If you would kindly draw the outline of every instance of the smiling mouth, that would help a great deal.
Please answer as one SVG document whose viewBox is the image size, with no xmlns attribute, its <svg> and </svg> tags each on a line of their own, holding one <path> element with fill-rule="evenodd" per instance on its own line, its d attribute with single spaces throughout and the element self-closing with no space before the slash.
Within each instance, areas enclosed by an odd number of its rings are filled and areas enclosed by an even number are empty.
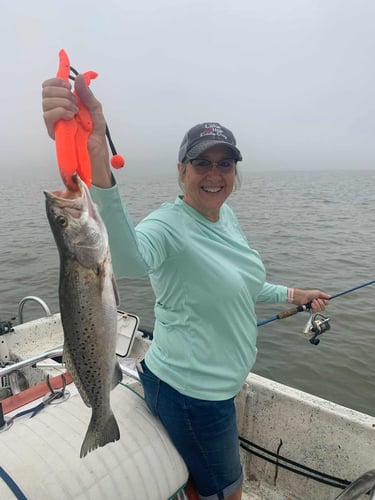
<svg viewBox="0 0 375 500">
<path fill-rule="evenodd" d="M 211 193 L 217 193 L 219 192 L 224 188 L 220 187 L 204 187 L 203 185 L 202 189 L 204 192 Z"/>
</svg>

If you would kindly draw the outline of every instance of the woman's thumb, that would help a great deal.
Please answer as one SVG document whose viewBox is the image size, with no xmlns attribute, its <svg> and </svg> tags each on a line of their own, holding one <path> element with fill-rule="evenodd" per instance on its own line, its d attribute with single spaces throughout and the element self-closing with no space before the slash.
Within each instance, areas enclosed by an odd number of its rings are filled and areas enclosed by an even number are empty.
<svg viewBox="0 0 375 500">
<path fill-rule="evenodd" d="M 82 102 L 85 107 L 90 111 L 95 111 L 100 105 L 99 101 L 95 97 L 93 93 L 89 87 L 86 83 L 84 75 L 78 74 L 75 80 L 75 89 L 77 96 Z"/>
</svg>

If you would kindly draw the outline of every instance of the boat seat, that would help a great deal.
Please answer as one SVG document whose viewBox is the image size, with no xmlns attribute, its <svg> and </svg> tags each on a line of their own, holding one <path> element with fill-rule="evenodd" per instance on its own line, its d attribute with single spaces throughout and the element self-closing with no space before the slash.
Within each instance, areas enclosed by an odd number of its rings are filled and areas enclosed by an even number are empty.
<svg viewBox="0 0 375 500">
<path fill-rule="evenodd" d="M 123 384 L 119 384 L 111 393 L 111 405 L 119 426 L 121 435 L 120 440 L 93 451 L 81 460 L 80 450 L 91 416 L 91 409 L 86 407 L 79 395 L 73 383 L 67 387 L 71 397 L 59 404 L 48 405 L 32 418 L 21 417 L 16 419 L 10 429 L 0 433 L 0 467 L 15 483 L 27 499 L 34 500 L 79 500 L 114 499 L 137 500 L 167 500 L 179 491 L 187 482 L 188 472 L 184 462 L 174 447 L 162 425 L 149 411 L 142 397 Z M 5 500 L 18 498 L 5 481 L 0 479 L 0 499 Z M 35 406 L 40 401 L 34 401 Z"/>
</svg>

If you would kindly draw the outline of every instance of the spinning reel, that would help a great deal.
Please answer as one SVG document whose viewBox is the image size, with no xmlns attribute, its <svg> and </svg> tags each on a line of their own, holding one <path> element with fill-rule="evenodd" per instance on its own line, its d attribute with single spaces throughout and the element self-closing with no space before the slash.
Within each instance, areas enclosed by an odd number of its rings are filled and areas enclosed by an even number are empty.
<svg viewBox="0 0 375 500">
<path fill-rule="evenodd" d="M 309 342 L 314 345 L 318 345 L 320 341 L 317 337 L 327 331 L 331 328 L 329 323 L 330 319 L 319 313 L 311 314 L 310 317 L 304 329 L 305 336 L 309 338 Z"/>
</svg>

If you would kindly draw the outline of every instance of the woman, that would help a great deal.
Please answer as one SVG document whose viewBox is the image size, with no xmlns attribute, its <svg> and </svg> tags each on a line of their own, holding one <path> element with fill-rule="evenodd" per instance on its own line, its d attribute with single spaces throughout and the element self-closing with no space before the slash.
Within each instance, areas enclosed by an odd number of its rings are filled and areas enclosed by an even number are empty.
<svg viewBox="0 0 375 500">
<path fill-rule="evenodd" d="M 105 121 L 101 106 L 79 75 L 75 82 L 76 93 L 91 113 L 94 125 L 88 145 L 92 166 L 92 196 L 98 205 L 108 230 L 115 274 L 119 277 L 138 277 L 149 275 L 156 298 L 154 340 L 139 370 L 150 412 L 159 417 L 188 466 L 191 476 L 202 499 L 241 499 L 242 469 L 240 461 L 234 399 L 255 361 L 257 332 L 255 302 L 293 303 L 300 306 L 311 301 L 313 312 L 323 310 L 330 296 L 318 290 L 290 289 L 265 282 L 265 270 L 258 253 L 250 248 L 233 212 L 225 202 L 234 189 L 237 177 L 237 163 L 243 159 L 232 132 L 217 123 L 198 124 L 186 133 L 179 150 L 178 175 L 183 194 L 173 203 L 165 203 L 134 228 L 119 195 L 118 188 L 110 170 L 105 134 Z M 54 126 L 57 120 L 72 118 L 78 110 L 69 82 L 54 78 L 43 83 L 43 106 L 45 122 L 50 136 L 54 138 Z"/>
</svg>

